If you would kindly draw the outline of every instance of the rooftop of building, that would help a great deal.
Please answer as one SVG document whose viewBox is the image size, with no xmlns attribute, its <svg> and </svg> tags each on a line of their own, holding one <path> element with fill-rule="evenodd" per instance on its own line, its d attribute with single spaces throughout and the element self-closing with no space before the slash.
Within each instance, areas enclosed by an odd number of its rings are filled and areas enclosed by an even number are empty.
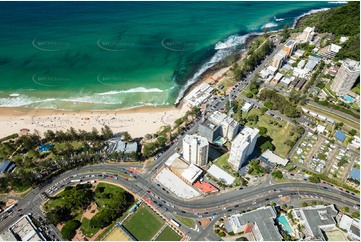
<svg viewBox="0 0 361 242">
<path fill-rule="evenodd" d="M 293 40 L 288 40 L 285 45 L 287 47 L 292 47 L 297 43 Z"/>
<path fill-rule="evenodd" d="M 284 166 L 286 166 L 289 161 L 288 160 L 281 157 L 273 153 L 272 151 L 268 150 L 264 152 L 261 156 L 262 157 L 273 163 Z"/>
<path fill-rule="evenodd" d="M 330 50 L 333 52 L 334 52 L 338 53 L 339 51 L 342 47 L 335 44 L 331 44 L 330 46 Z"/>
<path fill-rule="evenodd" d="M 204 193 L 210 193 L 219 191 L 216 187 L 211 184 L 207 182 L 203 182 L 201 183 L 200 181 L 196 181 L 193 185 Z"/>
<path fill-rule="evenodd" d="M 248 111 L 251 107 L 252 109 L 253 104 L 248 102 L 245 102 L 242 107 L 241 109 L 243 110 L 247 110 Z"/>
<path fill-rule="evenodd" d="M 280 60 L 284 59 L 287 54 L 284 50 L 280 50 L 274 57 L 275 59 Z"/>
<path fill-rule="evenodd" d="M 306 52 L 304 50 L 298 49 L 295 53 L 295 55 L 301 56 Z"/>
<path fill-rule="evenodd" d="M 268 65 L 267 70 L 273 73 L 277 71 L 277 68 L 273 66 L 269 66 Z"/>
<path fill-rule="evenodd" d="M 312 71 L 314 69 L 318 62 L 317 62 L 313 60 L 309 60 L 304 67 L 304 69 Z"/>
<path fill-rule="evenodd" d="M 11 172 L 16 166 L 16 164 L 15 163 L 8 160 L 5 160 L 1 162 L 0 165 L 0 173 Z"/>
<path fill-rule="evenodd" d="M 221 125 L 217 125 L 212 122 L 208 119 L 204 121 L 205 122 L 200 123 L 200 125 L 208 128 L 214 131 L 215 130 Z"/>
<path fill-rule="evenodd" d="M 176 195 L 181 198 L 188 199 L 196 197 L 200 195 L 200 193 L 194 189 L 194 188 L 189 185 L 179 177 L 166 168 L 164 168 L 157 174 L 156 178 L 162 185 L 171 191 Z"/>
<path fill-rule="evenodd" d="M 346 59 L 345 61 L 344 59 L 343 66 L 348 68 L 351 71 L 358 71 L 360 70 L 359 66 L 359 62 L 354 60 L 348 59 Z"/>
<path fill-rule="evenodd" d="M 334 135 L 335 138 L 341 142 L 345 142 L 344 141 L 346 137 L 346 136 L 342 131 L 338 130 L 337 129 Z"/>
<path fill-rule="evenodd" d="M 311 236 L 316 238 L 319 239 L 324 239 L 324 236 L 321 230 L 323 227 L 328 226 L 336 225 L 335 217 L 338 213 L 334 206 L 335 205 L 329 205 L 327 206 L 321 205 L 318 206 L 308 207 L 298 209 L 303 215 L 303 220 L 304 218 L 307 222 L 309 226 L 310 231 L 309 231 Z"/>
<path fill-rule="evenodd" d="M 179 154 L 177 152 L 170 157 L 168 159 L 165 163 L 165 166 L 169 167 L 174 171 L 176 172 L 180 175 L 188 168 L 189 164 L 187 163 L 182 159 L 181 159 Z"/>
<path fill-rule="evenodd" d="M 349 232 L 358 236 L 360 236 L 360 222 L 358 219 L 352 218 L 344 214 L 343 214 L 339 223 L 339 227 L 348 231 Z"/>
<path fill-rule="evenodd" d="M 225 119 L 227 118 L 227 115 L 218 111 L 215 111 L 209 118 L 210 121 L 218 125 Z"/>
<path fill-rule="evenodd" d="M 257 226 L 262 237 L 264 241 L 281 241 L 282 237 L 278 230 L 278 229 L 275 223 L 276 215 L 276 213 L 273 207 L 269 206 L 265 207 L 261 207 L 255 210 L 245 213 L 241 214 L 233 215 L 238 221 L 240 225 L 244 225 L 249 223 L 250 222 L 254 222 Z"/>
<path fill-rule="evenodd" d="M 202 175 L 203 171 L 195 165 L 194 164 L 190 164 L 181 174 L 182 177 L 186 180 L 191 183 L 193 183 Z"/>
<path fill-rule="evenodd" d="M 349 175 L 350 178 L 360 181 L 360 170 L 354 167 L 353 167 Z"/>
<path fill-rule="evenodd" d="M 119 140 L 121 141 L 118 141 L 115 147 L 114 151 L 118 152 L 122 152 L 127 153 L 137 152 L 138 147 L 137 142 L 130 142 Z"/>
<path fill-rule="evenodd" d="M 294 77 L 286 77 L 282 78 L 281 82 L 282 82 L 288 85 L 289 84 L 296 78 Z"/>
<path fill-rule="evenodd" d="M 188 134 L 183 138 L 183 142 L 184 142 L 190 145 L 193 144 L 197 143 L 200 147 L 208 146 L 208 140 L 204 137 L 197 135 L 188 135 Z"/>
<path fill-rule="evenodd" d="M 15 235 L 21 238 L 22 241 L 41 241 L 45 240 L 41 233 L 37 231 L 37 229 L 33 223 L 28 215 L 27 215 L 22 216 L 22 217 L 9 227 L 9 230 Z"/>
<path fill-rule="evenodd" d="M 276 80 L 280 80 L 283 76 L 283 74 L 278 72 L 274 77 L 273 79 Z"/>
<path fill-rule="evenodd" d="M 310 32 L 314 31 L 314 28 L 312 27 L 307 27 L 302 31 L 305 32 Z"/>
<path fill-rule="evenodd" d="M 208 173 L 214 177 L 218 180 L 219 180 L 223 179 L 226 185 L 230 185 L 234 182 L 235 178 L 217 166 L 213 164 L 207 171 L 207 173 Z"/>
</svg>

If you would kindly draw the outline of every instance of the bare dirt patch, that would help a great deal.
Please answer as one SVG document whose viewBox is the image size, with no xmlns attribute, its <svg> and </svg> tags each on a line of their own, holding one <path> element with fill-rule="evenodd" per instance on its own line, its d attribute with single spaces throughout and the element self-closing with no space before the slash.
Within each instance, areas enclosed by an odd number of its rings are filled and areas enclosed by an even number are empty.
<svg viewBox="0 0 361 242">
<path fill-rule="evenodd" d="M 95 203 L 92 203 L 89 209 L 88 209 L 84 212 L 83 217 L 84 217 L 90 220 L 98 211 L 97 206 Z M 94 211 L 93 213 L 91 212 Z"/>
<path fill-rule="evenodd" d="M 288 196 L 280 198 L 281 201 L 286 202 L 290 202 L 291 198 Z"/>
<path fill-rule="evenodd" d="M 132 241 L 132 240 L 128 235 L 123 232 L 121 228 L 117 227 L 115 227 L 113 231 L 103 240 L 106 241 Z"/>
<path fill-rule="evenodd" d="M 207 218 L 202 218 L 198 220 L 201 222 L 201 226 L 204 228 L 206 228 L 211 221 L 211 219 Z"/>
</svg>

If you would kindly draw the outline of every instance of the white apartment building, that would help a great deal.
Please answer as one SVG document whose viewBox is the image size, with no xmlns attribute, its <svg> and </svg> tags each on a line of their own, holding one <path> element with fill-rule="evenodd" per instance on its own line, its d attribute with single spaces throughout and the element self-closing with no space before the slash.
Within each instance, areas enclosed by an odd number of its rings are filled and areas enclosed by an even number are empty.
<svg viewBox="0 0 361 242">
<path fill-rule="evenodd" d="M 300 43 L 309 42 L 312 40 L 315 33 L 314 32 L 314 27 L 306 27 L 302 33 L 297 37 L 299 38 L 297 38 Z"/>
<path fill-rule="evenodd" d="M 360 74 L 360 67 L 359 62 L 350 59 L 346 59 L 343 63 L 336 75 L 330 87 L 332 91 L 333 91 L 339 96 L 345 95 L 352 87 L 359 76 Z"/>
<path fill-rule="evenodd" d="M 220 125 L 222 129 L 222 133 L 221 135 L 229 140 L 232 140 L 237 134 L 239 130 L 239 124 L 232 118 L 218 111 L 216 111 L 209 117 L 209 121 L 217 125 Z"/>
<path fill-rule="evenodd" d="M 208 155 L 209 145 L 207 139 L 201 136 L 195 135 L 186 135 L 183 139 L 183 158 L 190 163 L 199 166 L 203 166 L 207 164 L 208 159 Z"/>
<path fill-rule="evenodd" d="M 248 157 L 253 151 L 255 147 L 257 141 L 259 130 L 256 128 L 244 127 L 241 131 L 236 137 L 233 141 L 232 144 L 230 154 L 228 161 L 233 167 L 235 170 L 239 170 Z"/>
</svg>

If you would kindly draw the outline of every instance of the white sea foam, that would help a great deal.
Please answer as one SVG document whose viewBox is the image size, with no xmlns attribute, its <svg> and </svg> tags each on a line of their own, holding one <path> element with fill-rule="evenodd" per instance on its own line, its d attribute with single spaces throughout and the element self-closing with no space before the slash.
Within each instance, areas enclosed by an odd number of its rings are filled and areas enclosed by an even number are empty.
<svg viewBox="0 0 361 242">
<path fill-rule="evenodd" d="M 276 27 L 279 25 L 273 22 L 270 22 L 266 24 L 261 27 L 262 29 L 265 28 L 271 28 Z"/>
<path fill-rule="evenodd" d="M 26 96 L 16 96 L 9 98 L 0 98 L 0 107 L 19 107 L 26 106 L 37 103 L 50 102 L 55 101 L 55 99 L 53 98 L 47 99 L 33 98 Z"/>
<path fill-rule="evenodd" d="M 247 35 L 241 36 L 236 35 L 232 35 L 228 37 L 224 42 L 220 41 L 215 45 L 215 49 L 217 50 L 226 49 L 236 46 L 240 44 L 244 44 L 247 37 Z"/>
<path fill-rule="evenodd" d="M 8 96 L 13 97 L 17 97 L 21 95 L 17 93 L 13 93 Z"/>
<path fill-rule="evenodd" d="M 99 93 L 97 93 L 95 94 L 101 96 L 106 95 L 113 95 L 125 93 L 158 93 L 163 92 L 165 91 L 157 88 L 153 88 L 147 89 L 143 87 L 137 87 L 139 88 L 128 89 L 130 90 L 125 90 L 115 91 L 115 90 L 107 92 Z"/>
<path fill-rule="evenodd" d="M 307 16 L 318 12 L 325 11 L 329 10 L 331 8 L 321 8 L 323 9 L 310 10 L 310 11 L 303 14 L 297 17 L 294 22 L 292 26 L 292 28 L 296 28 L 295 27 L 299 19 L 305 16 Z"/>
<path fill-rule="evenodd" d="M 274 20 L 277 22 L 283 21 L 285 19 L 283 18 L 276 18 L 276 16 L 274 16 Z"/>
<path fill-rule="evenodd" d="M 202 65 L 200 69 L 194 74 L 192 78 L 189 79 L 180 91 L 174 104 L 178 104 L 179 103 L 190 86 L 194 84 L 203 73 L 210 68 L 217 62 L 221 60 L 232 52 L 234 47 L 241 44 L 244 44 L 246 40 L 249 36 L 256 35 L 262 35 L 263 33 L 256 32 L 252 32 L 242 36 L 236 35 L 232 35 L 224 41 L 219 41 L 215 46 L 216 53 L 213 56 L 209 61 Z M 311 10 L 308 12 L 303 14 L 296 18 L 293 24 L 292 28 L 294 28 L 298 20 L 303 17 L 311 14 L 319 12 L 328 10 L 330 8 L 323 8 L 321 9 Z M 268 32 L 277 32 L 276 30 Z M 275 24 L 274 27 L 278 26 L 274 23 L 271 24 Z M 263 25 L 266 26 L 267 24 Z M 272 23 L 267 23 L 270 24 Z"/>
<path fill-rule="evenodd" d="M 327 3 L 334 4 L 346 4 L 349 2 L 347 1 L 331 1 Z"/>
<path fill-rule="evenodd" d="M 259 33 L 253 32 L 254 33 L 249 33 L 245 35 L 240 36 L 238 35 L 232 35 L 229 37 L 223 42 L 218 42 L 215 46 L 216 52 L 209 61 L 202 65 L 200 69 L 194 74 L 192 78 L 187 81 L 180 91 L 174 104 L 178 104 L 183 97 L 188 88 L 197 81 L 200 76 L 207 70 L 213 66 L 213 65 L 221 60 L 228 55 L 233 51 L 235 47 L 246 42 L 247 38 L 251 36 L 252 35 L 260 35 L 263 33 Z"/>
</svg>

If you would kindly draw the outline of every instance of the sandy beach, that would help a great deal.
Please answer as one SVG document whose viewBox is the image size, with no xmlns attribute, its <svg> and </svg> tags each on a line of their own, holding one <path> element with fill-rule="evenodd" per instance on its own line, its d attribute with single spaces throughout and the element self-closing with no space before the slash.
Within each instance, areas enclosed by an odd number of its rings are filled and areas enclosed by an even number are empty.
<svg viewBox="0 0 361 242">
<path fill-rule="evenodd" d="M 41 136 L 46 130 L 63 130 L 65 131 L 71 127 L 82 130 L 91 131 L 94 126 L 98 130 L 106 124 L 112 129 L 114 133 L 124 131 L 128 131 L 133 138 L 142 137 L 146 134 L 154 133 L 161 127 L 165 125 L 173 125 L 174 121 L 185 114 L 188 109 L 187 105 L 181 105 L 178 107 L 169 107 L 165 108 L 159 107 L 142 107 L 125 110 L 86 111 L 69 111 L 45 109 L 32 109 L 10 108 L 0 108 L 0 137 L 18 133 L 21 128 L 28 128 L 30 132 L 39 131 Z"/>
</svg>

